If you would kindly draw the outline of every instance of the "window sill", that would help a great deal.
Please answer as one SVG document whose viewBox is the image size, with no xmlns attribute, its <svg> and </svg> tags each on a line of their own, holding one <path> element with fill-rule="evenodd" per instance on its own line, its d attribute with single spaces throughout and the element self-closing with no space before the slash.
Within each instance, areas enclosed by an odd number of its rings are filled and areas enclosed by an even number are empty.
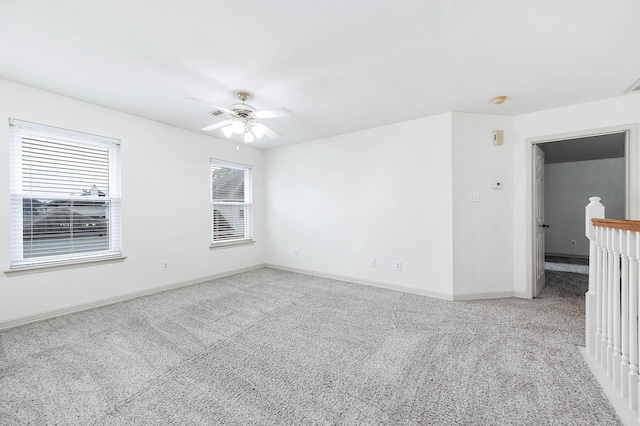
<svg viewBox="0 0 640 426">
<path fill-rule="evenodd" d="M 117 256 L 119 257 L 114 257 L 94 259 L 75 261 L 67 263 L 47 264 L 18 267 L 6 270 L 3 271 L 6 276 L 13 276 L 46 272 L 92 266 L 103 264 L 123 262 L 126 258 L 125 256 Z"/>
<path fill-rule="evenodd" d="M 214 250 L 219 249 L 240 246 L 251 245 L 255 244 L 255 241 L 251 239 L 244 239 L 246 240 L 228 241 L 224 241 L 220 242 L 210 243 L 210 247 L 209 245 L 210 250 Z"/>
</svg>

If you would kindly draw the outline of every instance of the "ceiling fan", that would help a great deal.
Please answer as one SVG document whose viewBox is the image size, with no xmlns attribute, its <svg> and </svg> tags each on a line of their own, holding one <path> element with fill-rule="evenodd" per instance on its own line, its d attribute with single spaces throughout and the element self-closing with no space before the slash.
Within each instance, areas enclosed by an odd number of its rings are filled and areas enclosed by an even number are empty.
<svg viewBox="0 0 640 426">
<path fill-rule="evenodd" d="M 256 138 L 259 139 L 265 134 L 274 140 L 280 136 L 278 133 L 261 123 L 258 119 L 265 119 L 291 116 L 291 112 L 284 108 L 258 111 L 256 108 L 246 103 L 246 100 L 250 98 L 251 94 L 245 91 L 239 91 L 235 94 L 242 102 L 233 104 L 226 108 L 221 107 L 200 99 L 194 98 L 189 99 L 207 104 L 217 109 L 212 114 L 215 116 L 225 113 L 231 118 L 202 128 L 203 131 L 210 131 L 220 128 L 226 137 L 230 138 L 234 133 L 239 134 L 244 134 L 244 142 L 253 142 Z"/>
</svg>

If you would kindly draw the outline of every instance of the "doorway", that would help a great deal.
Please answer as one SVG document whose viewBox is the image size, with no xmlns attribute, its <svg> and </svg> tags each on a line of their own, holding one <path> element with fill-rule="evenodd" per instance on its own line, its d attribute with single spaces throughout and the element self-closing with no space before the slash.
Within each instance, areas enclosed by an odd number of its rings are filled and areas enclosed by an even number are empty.
<svg viewBox="0 0 640 426">
<path fill-rule="evenodd" d="M 585 269 L 581 269 L 571 265 L 586 265 L 589 252 L 589 245 L 584 233 L 584 209 L 590 196 L 600 196 L 606 208 L 606 215 L 610 218 L 628 218 L 628 131 L 615 131 L 615 132 L 539 141 L 533 144 L 533 229 L 533 273 L 532 297 L 537 297 L 545 285 L 549 269 L 557 270 L 559 266 L 550 264 L 549 260 L 556 260 L 574 270 L 569 273 L 583 273 Z M 588 281 L 588 277 L 579 277 L 576 281 Z M 551 276 L 556 277 L 557 273 L 552 271 Z"/>
</svg>

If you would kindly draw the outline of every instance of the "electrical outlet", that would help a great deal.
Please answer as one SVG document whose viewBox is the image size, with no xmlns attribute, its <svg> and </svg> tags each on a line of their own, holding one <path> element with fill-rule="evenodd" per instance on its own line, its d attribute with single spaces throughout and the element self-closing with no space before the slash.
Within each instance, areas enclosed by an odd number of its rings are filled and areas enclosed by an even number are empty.
<svg viewBox="0 0 640 426">
<path fill-rule="evenodd" d="M 369 261 L 369 267 L 375 267 L 376 265 L 376 259 L 374 258 L 370 258 Z"/>
<path fill-rule="evenodd" d="M 299 257 L 299 251 L 298 249 L 294 249 L 293 252 L 294 257 Z"/>
<path fill-rule="evenodd" d="M 168 271 L 169 269 L 169 262 L 166 261 L 162 263 L 162 270 L 164 271 Z"/>
<path fill-rule="evenodd" d="M 395 271 L 402 271 L 402 262 L 400 261 L 395 261 Z"/>
<path fill-rule="evenodd" d="M 570 240 L 569 242 L 571 246 L 576 246 L 576 240 Z"/>
</svg>

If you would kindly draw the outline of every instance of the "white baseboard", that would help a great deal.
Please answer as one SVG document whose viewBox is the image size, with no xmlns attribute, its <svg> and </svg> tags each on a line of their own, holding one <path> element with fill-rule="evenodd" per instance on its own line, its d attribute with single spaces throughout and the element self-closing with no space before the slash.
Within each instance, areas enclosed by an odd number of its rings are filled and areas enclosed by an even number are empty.
<svg viewBox="0 0 640 426">
<path fill-rule="evenodd" d="M 108 305 L 149 295 L 179 288 L 245 272 L 258 269 L 265 267 L 264 263 L 252 266 L 194 279 L 153 288 L 109 298 L 103 299 L 72 305 L 62 308 L 55 309 L 2 321 L 0 321 L 0 330 L 27 324 L 34 322 L 91 309 Z"/>
<path fill-rule="evenodd" d="M 528 299 L 532 299 L 532 298 L 527 292 L 519 291 L 514 291 L 514 293 L 513 297 L 520 298 Z"/>
<path fill-rule="evenodd" d="M 572 254 L 552 253 L 545 253 L 545 256 L 564 257 L 567 258 L 588 259 L 589 259 L 589 255 Z"/>
<path fill-rule="evenodd" d="M 331 274 L 317 271 L 272 264 L 265 264 L 266 267 L 310 275 L 350 282 L 376 287 L 416 294 L 431 297 L 448 300 L 479 300 L 486 299 L 509 298 L 515 297 L 522 298 L 529 298 L 524 292 L 504 291 L 480 292 L 459 293 L 452 295 L 395 284 L 385 282 L 381 282 L 346 276 Z"/>
<path fill-rule="evenodd" d="M 466 300 L 478 300 L 487 299 L 510 298 L 516 297 L 516 296 L 514 291 L 491 291 L 489 292 L 477 292 L 457 293 L 453 295 L 453 300 L 459 301 Z"/>
<path fill-rule="evenodd" d="M 418 289 L 411 287 L 395 284 L 368 280 L 352 277 L 332 274 L 316 271 L 271 264 L 265 264 L 266 267 L 276 269 L 304 274 L 309 275 L 349 282 L 381 288 L 426 296 L 448 300 L 453 300 L 451 295 L 443 293 L 426 290 Z"/>
<path fill-rule="evenodd" d="M 513 297 L 528 298 L 524 293 L 516 292 L 496 292 L 462 293 L 453 295 L 385 282 L 381 282 L 346 276 L 332 274 L 316 271 L 271 264 L 260 264 L 252 266 L 172 284 L 122 295 L 110 298 L 92 301 L 15 318 L 0 321 L 0 330 L 14 327 L 73 313 L 104 306 L 128 300 L 203 282 L 265 267 L 332 279 L 360 284 L 397 291 L 448 300 L 464 300 L 489 299 Z"/>
</svg>

